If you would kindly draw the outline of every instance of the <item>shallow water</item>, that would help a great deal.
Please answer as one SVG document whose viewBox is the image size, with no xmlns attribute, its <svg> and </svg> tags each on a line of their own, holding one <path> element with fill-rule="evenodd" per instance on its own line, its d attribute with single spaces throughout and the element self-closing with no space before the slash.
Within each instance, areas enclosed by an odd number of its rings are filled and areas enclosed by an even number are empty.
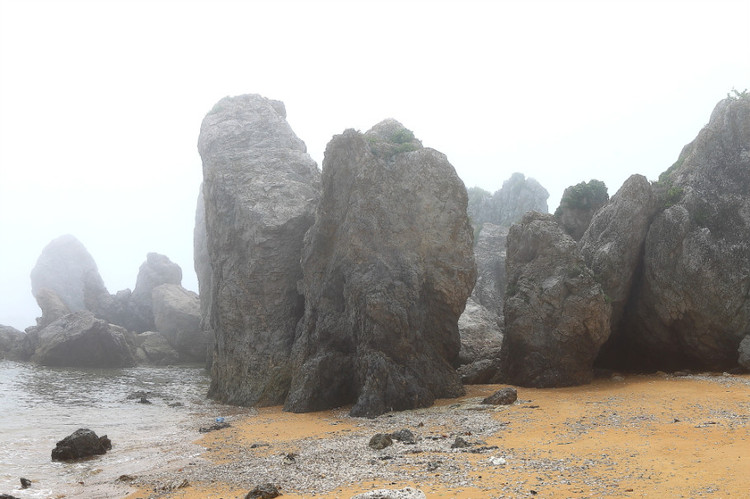
<svg viewBox="0 0 750 499">
<path fill-rule="evenodd" d="M 197 456 L 201 449 L 191 442 L 199 437 L 198 427 L 210 425 L 214 417 L 223 416 L 228 408 L 205 399 L 209 379 L 202 367 L 140 367 L 124 369 L 74 369 L 52 368 L 0 360 L 0 492 L 18 497 L 108 497 L 112 492 L 100 492 L 92 485 L 105 483 L 113 484 L 120 475 L 133 474 Z M 52 462 L 50 453 L 57 442 L 79 428 L 88 428 L 111 439 L 114 448 L 106 454 L 76 463 Z M 142 404 L 128 396 L 138 391 L 150 392 L 147 398 L 152 404 Z M 20 489 L 20 476 L 32 480 L 32 486 L 24 490 Z"/>
</svg>

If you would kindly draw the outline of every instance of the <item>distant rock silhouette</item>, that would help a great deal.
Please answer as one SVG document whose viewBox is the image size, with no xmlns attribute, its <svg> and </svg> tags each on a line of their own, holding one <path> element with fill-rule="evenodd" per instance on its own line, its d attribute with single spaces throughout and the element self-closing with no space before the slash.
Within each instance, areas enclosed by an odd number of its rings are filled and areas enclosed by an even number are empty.
<svg viewBox="0 0 750 499">
<path fill-rule="evenodd" d="M 465 187 L 444 155 L 421 145 L 411 132 L 395 120 L 385 120 L 364 134 L 350 129 L 334 137 L 327 146 L 323 168 L 323 192 L 314 225 L 307 234 L 302 257 L 305 316 L 298 329 L 293 356 L 294 376 L 285 409 L 297 412 L 323 409 L 353 403 L 352 416 L 374 416 L 387 411 L 429 406 L 438 397 L 456 397 L 464 391 L 452 364 L 456 359 L 460 346 L 457 322 L 476 279 L 471 240 L 471 229 L 466 212 L 467 197 Z"/>
<path fill-rule="evenodd" d="M 555 215 L 564 231 L 577 241 L 582 237 L 596 212 L 608 202 L 609 198 L 606 185 L 602 182 L 595 179 L 566 188 L 563 194 L 560 205 L 556 210 Z"/>
<path fill-rule="evenodd" d="M 220 100 L 203 120 L 198 145 L 203 164 L 203 189 L 208 265 L 197 259 L 202 299 L 210 301 L 202 306 L 209 315 L 208 327 L 216 334 L 210 396 L 223 402 L 242 405 L 270 405 L 284 403 L 291 379 L 290 355 L 296 325 L 304 312 L 304 299 L 296 284 L 302 279 L 300 257 L 304 234 L 312 224 L 319 195 L 320 171 L 306 151 L 305 144 L 296 136 L 287 122 L 283 103 L 255 95 L 243 95 Z M 205 277 L 209 266 L 212 278 Z"/>
<path fill-rule="evenodd" d="M 30 346 L 27 334 L 10 326 L 0 325 L 0 359 L 7 359 L 17 361 L 27 361 L 33 352 L 33 346 Z"/>
<path fill-rule="evenodd" d="M 547 201 L 549 194 L 545 188 L 534 179 L 526 178 L 524 174 L 516 172 L 502 184 L 501 189 L 492 194 L 480 188 L 475 187 L 468 189 L 469 200 L 468 211 L 474 225 L 479 226 L 485 223 L 489 223 L 507 228 L 521 219 L 524 214 L 530 211 L 536 211 L 542 213 L 548 213 Z"/>
<path fill-rule="evenodd" d="M 152 252 L 147 254 L 146 261 L 140 266 L 135 287 L 129 298 L 128 309 L 128 315 L 122 325 L 131 331 L 140 332 L 156 330 L 153 306 L 153 292 L 156 287 L 165 284 L 181 285 L 182 277 L 182 270 L 178 265 L 170 260 L 167 256 Z"/>
</svg>

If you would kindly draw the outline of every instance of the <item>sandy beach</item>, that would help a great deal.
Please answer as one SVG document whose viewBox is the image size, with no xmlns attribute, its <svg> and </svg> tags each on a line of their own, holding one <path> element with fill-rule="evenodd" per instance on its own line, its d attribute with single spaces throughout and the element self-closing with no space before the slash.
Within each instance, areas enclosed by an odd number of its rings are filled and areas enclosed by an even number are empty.
<svg viewBox="0 0 750 499">
<path fill-rule="evenodd" d="M 138 488 L 128 498 L 242 498 L 257 485 L 269 482 L 276 484 L 285 498 L 322 497 L 345 498 L 374 489 L 416 487 L 430 497 L 483 498 L 518 497 L 566 498 L 571 497 L 747 497 L 750 491 L 750 375 L 708 374 L 677 376 L 659 373 L 652 375 L 617 375 L 580 387 L 549 389 L 518 388 L 518 402 L 508 406 L 482 406 L 480 401 L 504 385 L 471 385 L 461 399 L 441 400 L 432 408 L 386 414 L 374 419 L 349 418 L 347 408 L 307 414 L 284 413 L 280 407 L 263 408 L 248 415 L 227 417 L 232 427 L 204 434 L 196 443 L 206 450 L 189 462 L 134 477 L 130 485 Z M 397 432 L 406 427 L 417 437 L 414 445 L 398 441 L 380 451 L 367 446 L 373 434 Z M 457 436 L 469 443 L 468 447 L 452 448 Z"/>
</svg>

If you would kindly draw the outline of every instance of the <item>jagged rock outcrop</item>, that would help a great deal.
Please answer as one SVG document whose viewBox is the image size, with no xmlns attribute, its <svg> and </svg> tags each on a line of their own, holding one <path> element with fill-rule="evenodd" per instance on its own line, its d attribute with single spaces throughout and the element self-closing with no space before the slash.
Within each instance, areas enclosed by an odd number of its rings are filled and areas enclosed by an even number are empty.
<svg viewBox="0 0 750 499">
<path fill-rule="evenodd" d="M 96 433 L 89 429 L 81 428 L 57 443 L 55 448 L 51 452 L 51 457 L 52 461 L 73 461 L 85 458 L 94 455 L 100 455 L 105 454 L 107 450 L 111 450 L 112 445 L 110 439 L 105 435 L 99 437 Z"/>
<path fill-rule="evenodd" d="M 48 290 L 56 294 L 68 310 L 72 312 L 87 310 L 99 313 L 109 307 L 110 296 L 98 271 L 95 261 L 80 241 L 71 235 L 64 235 L 53 240 L 45 247 L 31 272 L 32 293 L 36 297 L 43 290 Z"/>
<path fill-rule="evenodd" d="M 477 280 L 472 295 L 473 300 L 478 303 L 499 317 L 502 317 L 505 289 L 505 274 L 506 240 L 508 232 L 508 228 L 485 222 L 481 228 L 474 243 L 474 252 L 477 268 Z"/>
<path fill-rule="evenodd" d="M 521 386 L 550 387 L 573 385 L 589 382 L 593 374 L 593 364 L 600 347 L 609 336 L 609 321 L 611 309 L 599 284 L 578 254 L 575 241 L 561 229 L 553 215 L 530 212 L 525 215 L 520 223 L 512 226 L 508 235 L 506 269 L 508 281 L 505 308 L 505 324 L 501 360 L 504 382 Z"/>
<path fill-rule="evenodd" d="M 606 185 L 597 179 L 566 188 L 561 199 L 560 205 L 556 210 L 555 215 L 564 231 L 577 241 L 581 238 L 589 226 L 593 217 L 600 208 L 606 204 L 609 199 Z"/>
<path fill-rule="evenodd" d="M 156 329 L 153 306 L 153 290 L 160 285 L 167 284 L 180 285 L 182 280 L 182 271 L 180 267 L 166 256 L 152 252 L 147 254 L 146 261 L 140 266 L 135 287 L 129 297 L 127 306 L 128 316 L 123 318 L 123 323 L 117 322 L 130 330 L 138 333 Z"/>
<path fill-rule="evenodd" d="M 493 194 L 476 187 L 468 189 L 469 200 L 468 205 L 468 212 L 474 226 L 480 226 L 485 223 L 491 223 L 499 226 L 508 227 L 519 220 L 526 212 L 533 211 L 544 213 L 548 212 L 547 200 L 550 196 L 546 189 L 533 178 L 527 178 L 521 173 L 516 172 L 504 182 L 501 188 Z"/>
<path fill-rule="evenodd" d="M 210 314 L 209 326 L 216 335 L 209 395 L 224 402 L 242 405 L 270 405 L 284 403 L 292 376 L 289 361 L 296 325 L 304 312 L 304 299 L 296 284 L 302 277 L 300 258 L 304 234 L 312 224 L 319 195 L 320 171 L 306 151 L 305 144 L 296 136 L 287 122 L 284 104 L 255 95 L 244 95 L 220 100 L 203 120 L 198 145 L 203 164 L 206 237 L 212 280 L 202 279 L 201 286 L 210 285 L 210 292 L 200 294 L 211 302 L 206 307 Z"/>
<path fill-rule="evenodd" d="M 153 289 L 153 310 L 156 329 L 180 355 L 181 361 L 192 362 L 205 362 L 208 343 L 213 343 L 213 337 L 201 328 L 200 300 L 197 294 L 176 284 L 163 284 Z"/>
<path fill-rule="evenodd" d="M 0 359 L 5 359 L 17 361 L 28 360 L 34 350 L 29 348 L 27 336 L 24 332 L 18 330 L 10 326 L 0 325 Z"/>
<path fill-rule="evenodd" d="M 350 129 L 332 139 L 326 149 L 323 170 L 323 194 L 316 213 L 315 225 L 308 231 L 302 256 L 305 315 L 298 329 L 293 356 L 294 378 L 284 409 L 297 412 L 311 411 L 353 403 L 352 416 L 374 416 L 390 410 L 402 410 L 431 405 L 436 397 L 455 397 L 464 391 L 452 364 L 456 359 L 460 346 L 457 322 L 477 278 L 472 251 L 472 232 L 466 212 L 467 197 L 465 187 L 444 155 L 421 145 L 411 132 L 394 120 L 386 120 L 364 134 Z"/>
<path fill-rule="evenodd" d="M 602 363 L 610 367 L 625 368 L 630 364 L 621 357 L 624 351 L 621 341 L 624 333 L 622 322 L 626 305 L 631 296 L 631 291 L 642 261 L 646 236 L 653 218 L 662 208 L 660 197 L 649 181 L 641 175 L 633 175 L 627 180 L 609 202 L 597 212 L 578 244 L 582 258 L 600 284 L 612 308 L 612 314 L 610 319 L 611 333 L 599 356 Z"/>
<path fill-rule="evenodd" d="M 135 364 L 133 353 L 133 339 L 131 333 L 124 329 L 96 318 L 92 312 L 80 311 L 69 314 L 45 327 L 34 332 L 36 348 L 31 360 L 43 365 L 62 367 L 129 367 Z"/>
<path fill-rule="evenodd" d="M 653 221 L 646 237 L 642 272 L 634 290 L 635 297 L 628 314 L 628 345 L 632 358 L 639 359 L 641 367 L 727 369 L 736 366 L 738 344 L 750 331 L 750 192 L 750 98 L 725 99 L 717 105 L 707 126 L 702 129 L 695 140 L 684 148 L 677 163 L 660 177 L 659 186 L 665 208 Z"/>
</svg>

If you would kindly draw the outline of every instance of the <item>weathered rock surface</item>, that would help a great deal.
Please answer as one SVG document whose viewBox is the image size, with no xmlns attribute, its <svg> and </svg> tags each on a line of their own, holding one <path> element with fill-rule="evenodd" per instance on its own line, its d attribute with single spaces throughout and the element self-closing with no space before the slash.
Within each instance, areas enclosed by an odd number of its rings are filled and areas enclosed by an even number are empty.
<svg viewBox="0 0 750 499">
<path fill-rule="evenodd" d="M 0 359 L 5 359 L 17 361 L 27 361 L 33 352 L 33 349 L 29 350 L 27 335 L 23 332 L 16 329 L 10 326 L 0 325 Z"/>
<path fill-rule="evenodd" d="M 505 309 L 505 325 L 501 359 L 504 382 L 515 385 L 541 387 L 567 386 L 589 382 L 593 375 L 593 364 L 600 347 L 609 335 L 609 319 L 611 311 L 601 287 L 578 254 L 575 241 L 560 228 L 553 215 L 532 212 L 526 214 L 520 223 L 511 227 L 508 237 L 506 268 L 508 281 Z"/>
<path fill-rule="evenodd" d="M 178 265 L 170 260 L 167 256 L 152 252 L 147 254 L 146 261 L 140 266 L 135 287 L 128 299 L 128 316 L 122 325 L 131 331 L 141 332 L 159 329 L 156 327 L 153 306 L 153 290 L 160 285 L 167 284 L 180 285 L 182 280 L 182 270 Z"/>
<path fill-rule="evenodd" d="M 509 179 L 504 182 L 502 188 L 493 194 L 476 187 L 468 189 L 469 200 L 468 212 L 474 225 L 479 226 L 485 223 L 491 223 L 499 226 L 508 227 L 522 218 L 525 213 L 532 211 L 547 213 L 548 209 L 547 200 L 550 194 L 535 179 L 527 178 L 521 173 L 514 173 Z"/>
<path fill-rule="evenodd" d="M 88 429 L 81 428 L 57 443 L 55 448 L 51 451 L 51 457 L 53 461 L 72 461 L 95 455 L 102 455 L 112 448 L 111 442 L 106 435 L 100 437 L 94 432 Z"/>
<path fill-rule="evenodd" d="M 140 364 L 160 365 L 172 365 L 180 362 L 180 355 L 160 332 L 149 331 L 136 335 L 135 339 L 136 349 L 135 354 L 137 359 Z"/>
<path fill-rule="evenodd" d="M 738 364 L 744 368 L 750 371 L 750 333 L 744 337 L 744 339 L 740 343 L 738 350 Z"/>
<path fill-rule="evenodd" d="M 458 325 L 461 338 L 461 345 L 457 361 L 459 365 L 469 364 L 484 359 L 493 359 L 498 357 L 502 346 L 502 328 L 496 316 L 470 298 L 466 302 L 465 309 L 458 321 Z"/>
<path fill-rule="evenodd" d="M 74 312 L 85 310 L 90 310 L 96 313 L 107 308 L 111 298 L 98 271 L 95 261 L 80 241 L 71 235 L 64 235 L 53 240 L 45 247 L 31 272 L 32 293 L 36 297 L 44 289 L 54 292 L 69 311 Z"/>
<path fill-rule="evenodd" d="M 353 403 L 352 416 L 374 416 L 390 410 L 402 410 L 431 405 L 436 397 L 456 397 L 464 391 L 453 366 L 461 346 L 457 322 L 476 279 L 472 247 L 472 233 L 466 212 L 467 194 L 463 184 L 444 155 L 421 145 L 410 132 L 394 120 L 385 120 L 364 135 L 351 129 L 333 138 L 326 149 L 323 171 L 323 195 L 317 210 L 315 225 L 308 232 L 302 257 L 304 276 L 302 287 L 306 299 L 305 316 L 298 329 L 293 355 L 294 377 L 285 409 L 301 413 Z"/>
<path fill-rule="evenodd" d="M 210 324 L 210 309 L 213 299 L 211 295 L 213 288 L 213 275 L 210 262 L 206 230 L 205 204 L 203 196 L 203 186 L 201 183 L 197 202 L 194 233 L 194 267 L 198 282 L 201 319 L 201 328 L 210 339 L 210 343 L 207 345 L 206 360 L 206 366 L 209 371 L 213 362 L 214 344 L 214 334 Z"/>
<path fill-rule="evenodd" d="M 653 220 L 646 238 L 642 276 L 635 289 L 636 297 L 628 325 L 631 349 L 640 357 L 643 365 L 667 369 L 685 368 L 726 369 L 736 366 L 738 344 L 750 331 L 750 188 L 750 98 L 724 99 L 715 108 L 708 124 L 691 144 L 684 148 L 677 163 L 660 178 L 665 209 Z"/>
<path fill-rule="evenodd" d="M 201 328 L 201 321 L 200 300 L 197 294 L 176 284 L 163 284 L 153 289 L 153 311 L 156 328 L 167 340 L 172 347 L 180 354 L 181 360 L 191 362 L 204 362 L 208 345 L 213 343 L 213 337 Z"/>
<path fill-rule="evenodd" d="M 502 317 L 505 289 L 505 268 L 507 227 L 499 226 L 488 222 L 483 224 L 476 238 L 474 245 L 474 252 L 477 268 L 477 280 L 472 295 L 473 300 L 499 317 Z"/>
<path fill-rule="evenodd" d="M 254 95 L 244 95 L 220 100 L 203 120 L 198 145 L 203 163 L 206 237 L 212 279 L 201 278 L 201 293 L 209 302 L 205 308 L 210 314 L 209 327 L 214 330 L 216 337 L 210 396 L 223 402 L 244 405 L 270 405 L 284 403 L 292 376 L 289 361 L 296 325 L 304 312 L 304 300 L 296 285 L 302 277 L 300 258 L 304 234 L 312 224 L 319 195 L 319 169 L 287 122 L 283 103 Z M 211 286 L 208 294 L 203 291 L 205 285 Z"/>
<path fill-rule="evenodd" d="M 35 333 L 38 337 L 36 349 L 31 360 L 43 365 L 63 367 L 129 367 L 135 364 L 131 334 L 127 330 L 96 318 L 90 311 L 78 311 L 63 317 Z"/>
<path fill-rule="evenodd" d="M 514 403 L 517 399 L 517 390 L 512 387 L 506 387 L 499 390 L 490 396 L 483 399 L 482 404 L 493 405 L 509 405 Z"/>
<path fill-rule="evenodd" d="M 581 256 L 600 284 L 612 307 L 612 314 L 610 319 L 611 333 L 607 343 L 603 346 L 599 356 L 602 363 L 611 367 L 625 368 L 632 363 L 624 357 L 625 350 L 621 341 L 624 334 L 622 322 L 626 305 L 631 297 L 632 287 L 642 263 L 645 239 L 651 223 L 656 214 L 663 208 L 659 196 L 648 180 L 640 175 L 632 175 L 623 185 L 607 204 L 597 212 L 578 244 Z"/>
<path fill-rule="evenodd" d="M 42 328 L 46 326 L 71 312 L 59 296 L 53 290 L 46 288 L 42 288 L 37 291 L 35 295 L 36 302 L 42 311 L 42 316 L 37 319 L 37 327 Z"/>
<path fill-rule="evenodd" d="M 588 227 L 597 211 L 606 204 L 609 199 L 606 185 L 602 182 L 597 180 L 592 180 L 566 188 L 563 194 L 560 205 L 556 210 L 555 215 L 564 231 L 577 241 L 581 238 Z"/>
</svg>

